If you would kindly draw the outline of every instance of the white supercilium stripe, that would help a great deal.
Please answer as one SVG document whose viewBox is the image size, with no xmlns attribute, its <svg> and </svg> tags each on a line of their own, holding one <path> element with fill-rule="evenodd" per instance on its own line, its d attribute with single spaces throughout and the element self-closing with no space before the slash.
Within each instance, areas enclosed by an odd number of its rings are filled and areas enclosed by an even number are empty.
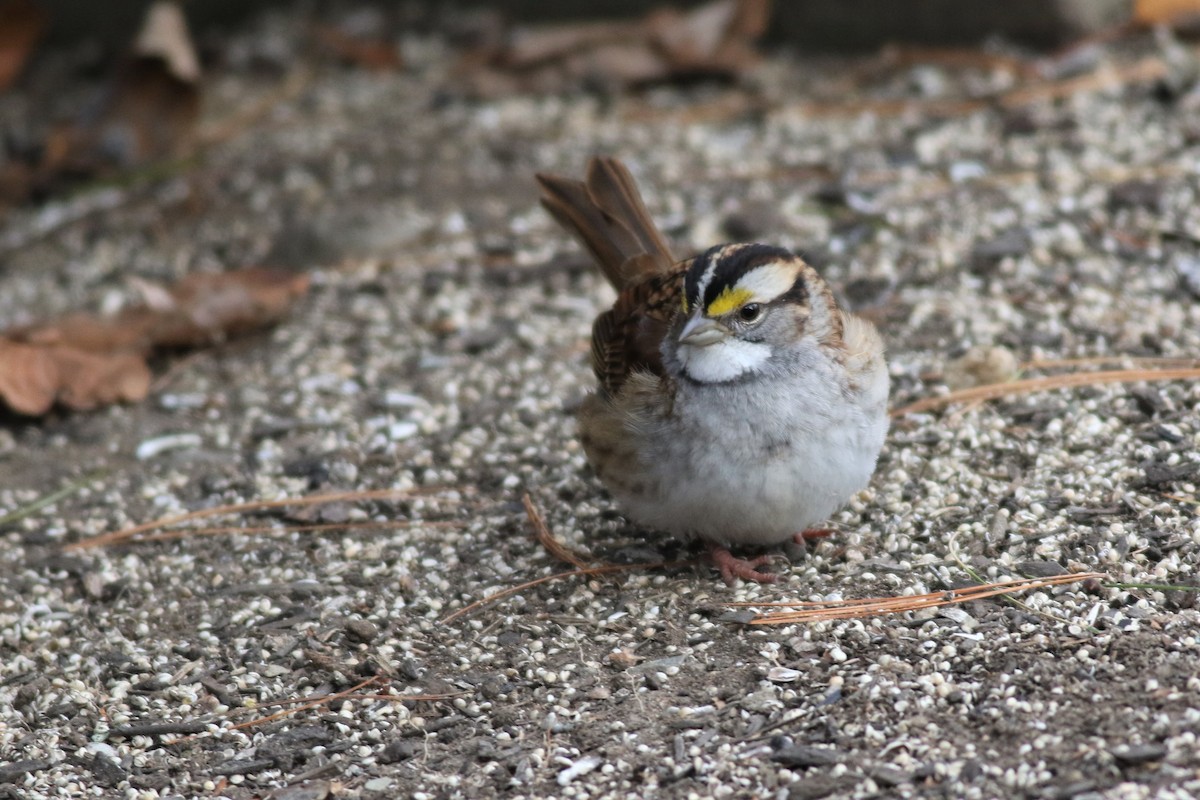
<svg viewBox="0 0 1200 800">
<path fill-rule="evenodd" d="M 754 302 L 767 303 L 777 298 L 792 288 L 798 276 L 800 266 L 781 262 L 773 262 L 747 271 L 736 283 L 735 288 L 749 291 Z"/>
</svg>

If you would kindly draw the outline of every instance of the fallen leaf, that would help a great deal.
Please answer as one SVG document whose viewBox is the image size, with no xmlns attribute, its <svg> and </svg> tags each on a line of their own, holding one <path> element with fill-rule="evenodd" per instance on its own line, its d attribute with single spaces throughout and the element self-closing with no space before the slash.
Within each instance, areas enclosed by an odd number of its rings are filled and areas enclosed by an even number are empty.
<svg viewBox="0 0 1200 800">
<path fill-rule="evenodd" d="M 734 74 L 752 66 L 758 60 L 753 44 L 765 31 L 770 17 L 770 0 L 729 0 L 725 2 L 710 3 L 686 14 L 669 14 L 649 23 L 656 29 L 655 40 L 668 54 L 675 72 L 725 73 Z"/>
<path fill-rule="evenodd" d="M 498 63 L 517 69 L 523 69 L 570 56 L 592 47 L 644 38 L 646 32 L 642 23 L 634 22 L 586 22 L 580 23 L 518 28 L 512 31 L 507 46 L 497 56 Z"/>
<path fill-rule="evenodd" d="M 0 337 L 0 395 L 14 411 L 28 415 L 40 415 L 49 410 L 56 397 L 60 378 L 57 364 L 48 349 L 9 341 Z"/>
<path fill-rule="evenodd" d="M 187 84 L 197 84 L 201 76 L 199 62 L 191 40 L 183 13 L 177 4 L 168 0 L 160 0 L 149 7 L 133 48 L 136 55 L 143 58 L 159 58 L 170 74 L 178 80 Z"/>
<path fill-rule="evenodd" d="M 136 401 L 145 397 L 150 385 L 150 372 L 144 360 L 136 354 L 120 352 L 103 354 L 91 353 L 66 346 L 29 344 L 0 338 L 0 395 L 14 411 L 33 416 L 45 414 L 56 401 L 71 409 L 81 410 L 121 401 Z"/>
<path fill-rule="evenodd" d="M 134 353 L 123 352 L 105 353 L 91 353 L 68 347 L 54 347 L 48 351 L 57 363 L 60 377 L 56 399 L 66 407 L 75 410 L 86 410 L 119 402 L 135 402 L 144 398 L 149 391 L 151 375 L 144 358 Z"/>
<path fill-rule="evenodd" d="M 73 169 L 88 174 L 115 168 L 125 169 L 184 152 L 188 148 L 200 108 L 199 63 L 187 31 L 186 22 L 178 5 L 162 0 L 150 6 L 129 58 L 118 69 L 98 114 L 90 118 L 82 118 L 66 132 L 67 152 L 62 160 Z"/>
<path fill-rule="evenodd" d="M 145 334 L 149 324 L 136 324 L 130 317 L 147 312 L 141 307 L 135 307 L 122 312 L 119 318 L 104 318 L 81 312 L 71 313 L 52 323 L 11 329 L 4 334 L 13 340 L 43 347 L 62 346 L 85 352 L 103 353 L 120 351 L 147 352 L 151 346 Z"/>
<path fill-rule="evenodd" d="M 175 304 L 172 310 L 154 313 L 147 336 L 155 347 L 187 347 L 217 342 L 274 323 L 284 316 L 294 301 L 306 293 L 310 282 L 308 275 L 263 268 L 250 268 L 232 272 L 189 275 L 170 291 Z"/>
<path fill-rule="evenodd" d="M 200 110 L 200 67 L 182 12 L 176 3 L 160 0 L 150 6 L 128 56 L 122 60 L 94 102 L 85 104 L 86 110 L 71 122 L 52 127 L 39 148 L 29 149 L 40 156 L 29 163 L 9 162 L 0 173 L 0 201 L 19 202 L 52 192 L 72 180 L 110 174 L 190 151 Z"/>
<path fill-rule="evenodd" d="M 57 402 L 70 409 L 83 410 L 118 402 L 135 402 L 144 398 L 151 388 L 151 374 L 145 359 L 156 349 L 202 346 L 278 322 L 308 289 L 309 276 L 268 269 L 253 268 L 225 273 L 190 275 L 172 288 L 143 287 L 143 295 L 149 296 L 152 303 L 132 306 L 108 318 L 76 312 L 53 322 L 13 329 L 0 334 L 0 399 L 14 411 L 29 415 L 43 415 Z"/>
<path fill-rule="evenodd" d="M 1146 26 L 1163 25 L 1188 25 L 1200 21 L 1200 0 L 1136 0 L 1133 11 L 1133 21 Z"/>
<path fill-rule="evenodd" d="M 29 0 L 4 0 L 0 5 L 0 93 L 8 88 L 20 74 L 28 60 L 45 27 L 45 13 Z"/>
<path fill-rule="evenodd" d="M 397 71 L 403 67 L 403 61 L 394 43 L 385 39 L 353 34 L 337 27 L 325 25 L 320 25 L 314 28 L 314 35 L 319 44 L 327 51 L 344 62 L 377 72 Z"/>
<path fill-rule="evenodd" d="M 460 62 L 458 73 L 471 91 L 488 96 L 518 91 L 554 92 L 590 85 L 618 89 L 696 76 L 735 77 L 758 62 L 755 45 L 770 19 L 771 0 L 716 0 L 685 12 L 670 7 L 654 10 L 639 20 L 562 24 L 515 28 L 502 36 L 490 36 Z"/>
</svg>

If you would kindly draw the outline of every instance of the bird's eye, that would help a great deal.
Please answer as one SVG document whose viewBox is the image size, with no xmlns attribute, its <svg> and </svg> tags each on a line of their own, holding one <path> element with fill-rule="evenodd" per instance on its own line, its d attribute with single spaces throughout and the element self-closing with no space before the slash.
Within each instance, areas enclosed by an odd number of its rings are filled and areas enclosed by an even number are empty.
<svg viewBox="0 0 1200 800">
<path fill-rule="evenodd" d="M 751 303 L 743 306 L 739 309 L 738 314 L 739 318 L 744 322 L 750 323 L 759 319 L 762 313 L 763 309 L 761 305 L 757 303 Z"/>
</svg>

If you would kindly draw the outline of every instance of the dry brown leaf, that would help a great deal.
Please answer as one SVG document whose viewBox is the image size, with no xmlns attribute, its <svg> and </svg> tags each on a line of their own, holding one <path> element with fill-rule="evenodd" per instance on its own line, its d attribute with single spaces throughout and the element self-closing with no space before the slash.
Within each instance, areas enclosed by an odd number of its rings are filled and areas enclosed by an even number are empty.
<svg viewBox="0 0 1200 800">
<path fill-rule="evenodd" d="M 585 51 L 563 62 L 563 76 L 568 80 L 596 79 L 602 76 L 604 85 L 615 86 L 637 85 L 659 80 L 669 69 L 668 64 L 660 54 L 642 44 L 629 44 L 614 42 L 604 46 Z"/>
<path fill-rule="evenodd" d="M 128 57 L 122 60 L 95 103 L 86 104 L 87 111 L 73 121 L 53 127 L 37 150 L 40 160 L 8 164 L 0 174 L 0 201 L 20 202 L 33 195 L 45 194 L 74 179 L 104 175 L 188 152 L 193 145 L 200 108 L 199 63 L 180 8 L 175 3 L 160 1 L 150 6 Z"/>
<path fill-rule="evenodd" d="M 321 46 L 343 62 L 377 72 L 397 71 L 403 67 L 403 61 L 394 43 L 382 38 L 374 38 L 354 35 L 334 26 L 319 25 L 314 28 L 314 36 Z"/>
<path fill-rule="evenodd" d="M 79 121 L 57 133 L 63 142 L 57 145 L 65 152 L 60 163 L 44 163 L 43 169 L 53 167 L 85 174 L 102 174 L 113 169 L 126 169 L 187 152 L 192 143 L 200 108 L 199 84 L 184 81 L 176 76 L 170 63 L 159 56 L 137 56 L 126 62 L 119 71 L 107 96 L 108 102 L 97 117 Z"/>
<path fill-rule="evenodd" d="M 200 67 L 182 11 L 176 3 L 160 0 L 149 7 L 132 50 L 132 56 L 118 71 L 108 97 L 110 101 L 95 119 L 82 121 L 75 126 L 75 146 L 74 159 L 101 171 L 107 167 L 127 168 L 183 153 L 190 147 L 200 108 Z"/>
<path fill-rule="evenodd" d="M 151 388 L 151 375 L 145 359 L 154 349 L 198 346 L 223 340 L 277 322 L 308 289 L 309 277 L 270 269 L 252 268 L 225 273 L 191 275 L 170 289 L 153 288 L 154 305 L 133 306 L 108 319 L 77 312 L 50 323 L 10 330 L 0 335 L 0 399 L 16 412 L 32 415 L 45 414 L 56 401 L 70 409 L 83 410 L 117 402 L 135 402 L 145 397 Z"/>
<path fill-rule="evenodd" d="M 73 313 L 51 323 L 7 331 L 8 338 L 33 344 L 67 346 L 84 352 L 101 353 L 124 351 L 144 354 L 156 347 L 187 347 L 214 343 L 276 322 L 286 314 L 294 301 L 306 293 L 310 280 L 308 275 L 263 268 L 249 268 L 223 273 L 189 275 L 172 288 L 152 287 L 152 303 L 130 307 L 109 318 L 102 318 L 84 313 Z M 143 284 L 141 288 L 144 295 L 151 286 Z"/>
<path fill-rule="evenodd" d="M 310 283 L 309 275 L 263 268 L 250 268 L 226 273 L 188 275 L 171 292 L 176 307 L 168 312 L 155 314 L 147 336 L 153 345 L 163 347 L 187 347 L 215 342 L 275 323 L 285 315 L 294 301 L 306 293 Z"/>
<path fill-rule="evenodd" d="M 507 46 L 498 56 L 498 63 L 510 68 L 523 69 L 542 64 L 548 61 L 570 57 L 588 49 L 602 45 L 644 39 L 646 33 L 639 22 L 584 22 L 568 24 L 517 28 L 511 32 Z"/>
<path fill-rule="evenodd" d="M 47 349 L 15 342 L 0 338 L 0 395 L 15 412 L 28 415 L 40 415 L 49 410 L 56 398 L 60 378 L 56 362 Z"/>
<path fill-rule="evenodd" d="M 149 7 L 133 48 L 133 56 L 117 75 L 110 106 L 102 111 L 96 125 L 84 127 L 92 138 L 97 158 L 114 158 L 118 166 L 126 167 L 181 153 L 188 145 L 199 111 L 200 67 L 182 11 L 176 3 L 160 0 Z M 123 143 L 117 148 L 111 148 L 114 139 Z"/>
<path fill-rule="evenodd" d="M 19 75 L 28 61 L 45 27 L 45 13 L 29 0 L 4 0 L 0 5 L 0 91 L 7 89 Z"/>
<path fill-rule="evenodd" d="M 129 353 L 90 353 L 67 346 L 28 344 L 0 337 L 0 396 L 14 411 L 29 415 L 44 415 L 56 401 L 71 409 L 81 410 L 121 401 L 136 401 L 145 397 L 150 385 L 150 373 L 145 361 L 137 355 Z"/>
<path fill-rule="evenodd" d="M 44 347 L 59 346 L 72 348 L 84 352 L 105 353 L 121 351 L 146 352 L 150 346 L 145 339 L 144 326 L 133 324 L 118 324 L 115 318 L 103 318 L 80 312 L 74 312 L 50 323 L 11 329 L 4 334 L 13 340 Z"/>
<path fill-rule="evenodd" d="M 144 398 L 149 391 L 151 375 L 144 358 L 134 353 L 125 352 L 103 353 L 90 353 L 68 347 L 52 347 L 48 351 L 57 363 L 60 377 L 57 400 L 71 410 L 86 410 L 119 402 L 136 402 Z"/>
<path fill-rule="evenodd" d="M 668 55 L 674 70 L 678 72 L 688 71 L 730 73 L 742 71 L 757 62 L 757 56 L 753 44 L 765 31 L 770 15 L 770 0 L 727 0 L 708 4 L 686 14 L 672 15 L 660 15 L 659 20 L 650 22 L 655 30 L 655 41 Z"/>
<path fill-rule="evenodd" d="M 195 84 L 199 82 L 201 75 L 199 62 L 189 34 L 185 18 L 178 4 L 166 0 L 160 0 L 149 7 L 133 48 L 138 57 L 160 59 L 173 77 L 187 84 Z"/>
<path fill-rule="evenodd" d="M 686 12 L 671 8 L 658 8 L 637 21 L 603 21 L 518 28 L 466 55 L 458 71 L 476 93 L 490 95 L 519 91 L 560 91 L 587 84 L 621 88 L 698 75 L 735 76 L 758 62 L 754 43 L 764 31 L 770 15 L 771 0 L 716 0 Z"/>
<path fill-rule="evenodd" d="M 1136 23 L 1149 26 L 1158 25 L 1188 25 L 1200 20 L 1200 0 L 1137 0 L 1134 6 L 1133 19 Z"/>
</svg>

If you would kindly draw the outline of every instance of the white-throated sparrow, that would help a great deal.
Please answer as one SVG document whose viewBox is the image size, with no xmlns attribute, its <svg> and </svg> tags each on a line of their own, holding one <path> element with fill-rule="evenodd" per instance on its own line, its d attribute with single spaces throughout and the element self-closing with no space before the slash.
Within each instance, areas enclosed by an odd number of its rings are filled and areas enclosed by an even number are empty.
<svg viewBox="0 0 1200 800">
<path fill-rule="evenodd" d="M 775 545 L 794 537 L 801 542 L 805 530 L 827 518 L 868 483 L 886 434 L 888 381 L 882 341 L 871 324 L 839 309 L 827 283 L 803 259 L 784 249 L 760 244 L 720 245 L 677 263 L 649 215 L 629 171 L 616 158 L 592 158 L 584 182 L 539 173 L 543 206 L 588 249 L 619 294 L 614 306 L 595 319 L 591 358 L 601 389 L 586 399 L 579 413 L 582 446 L 599 477 L 633 522 L 682 536 L 702 538 L 723 578 L 771 582 L 778 576 L 757 570 L 770 556 L 747 560 L 731 555 L 729 545 Z"/>
</svg>

